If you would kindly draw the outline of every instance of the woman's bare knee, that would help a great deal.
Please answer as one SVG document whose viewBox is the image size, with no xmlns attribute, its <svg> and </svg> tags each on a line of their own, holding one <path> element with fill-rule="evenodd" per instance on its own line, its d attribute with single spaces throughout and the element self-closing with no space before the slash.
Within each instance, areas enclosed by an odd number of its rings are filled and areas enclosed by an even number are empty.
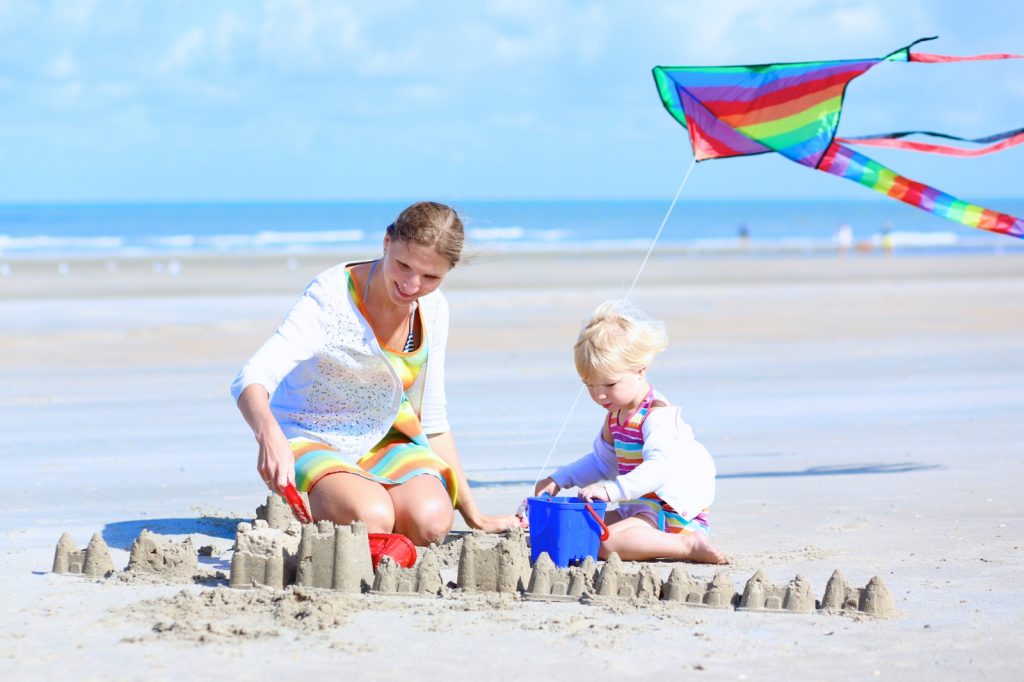
<svg viewBox="0 0 1024 682">
<path fill-rule="evenodd" d="M 433 542 L 442 542 L 450 530 L 454 520 L 454 512 L 447 494 L 440 482 L 430 477 L 421 476 L 390 490 L 395 510 L 395 530 L 409 537 L 416 545 L 425 546 Z"/>
<path fill-rule="evenodd" d="M 395 511 L 391 499 L 384 488 L 377 483 L 346 474 L 338 474 L 326 477 L 319 482 L 310 494 L 310 505 L 313 516 L 319 520 L 329 520 L 335 524 L 346 525 L 359 520 L 366 524 L 367 532 L 393 532 L 395 521 Z"/>
<path fill-rule="evenodd" d="M 451 529 L 454 519 L 453 510 L 450 505 L 424 505 L 429 508 L 407 520 L 407 535 L 416 545 L 426 546 L 432 543 L 442 543 Z"/>
</svg>

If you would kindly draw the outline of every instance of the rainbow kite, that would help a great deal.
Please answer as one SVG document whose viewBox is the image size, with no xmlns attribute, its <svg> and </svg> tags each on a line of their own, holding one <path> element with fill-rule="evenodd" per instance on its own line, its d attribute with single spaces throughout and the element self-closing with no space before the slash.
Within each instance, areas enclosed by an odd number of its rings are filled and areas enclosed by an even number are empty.
<svg viewBox="0 0 1024 682">
<path fill-rule="evenodd" d="M 881 62 L 949 62 L 1024 58 L 1020 55 L 994 54 L 960 57 L 911 52 L 913 46 L 930 38 L 921 39 L 882 58 L 737 66 L 701 67 L 656 67 L 652 70 L 665 109 L 688 130 L 696 161 L 774 152 L 801 164 L 848 179 L 939 216 L 973 227 L 1024 239 L 1024 220 L 977 206 L 900 175 L 873 160 L 850 149 L 846 144 L 881 146 L 948 155 L 975 156 L 1001 150 L 1024 141 L 1024 128 L 982 138 L 970 139 L 924 131 L 914 131 L 845 138 L 835 137 L 847 84 Z M 983 148 L 969 149 L 903 140 L 914 134 L 987 145 Z"/>
</svg>

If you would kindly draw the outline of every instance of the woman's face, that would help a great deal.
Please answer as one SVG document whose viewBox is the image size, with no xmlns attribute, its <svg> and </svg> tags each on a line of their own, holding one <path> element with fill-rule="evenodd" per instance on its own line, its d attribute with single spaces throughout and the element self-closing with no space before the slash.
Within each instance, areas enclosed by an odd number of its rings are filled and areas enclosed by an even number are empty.
<svg viewBox="0 0 1024 682">
<path fill-rule="evenodd" d="M 396 305 L 409 305 L 418 298 L 430 293 L 438 287 L 451 267 L 449 261 L 432 247 L 419 244 L 415 242 L 395 239 L 385 236 L 384 243 L 385 254 L 381 262 L 381 273 L 385 282 L 389 299 Z"/>
</svg>

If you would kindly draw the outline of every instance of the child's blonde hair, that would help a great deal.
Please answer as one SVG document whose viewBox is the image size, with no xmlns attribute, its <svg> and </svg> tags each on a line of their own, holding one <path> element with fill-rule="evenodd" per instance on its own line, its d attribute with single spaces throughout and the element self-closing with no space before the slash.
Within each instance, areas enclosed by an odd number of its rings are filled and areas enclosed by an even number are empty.
<svg viewBox="0 0 1024 682">
<path fill-rule="evenodd" d="M 663 322 L 651 319 L 626 301 L 608 301 L 598 307 L 580 332 L 574 348 L 574 355 L 577 372 L 584 381 L 600 376 L 605 377 L 625 372 L 639 371 L 648 367 L 655 355 L 667 348 L 668 339 Z"/>
</svg>

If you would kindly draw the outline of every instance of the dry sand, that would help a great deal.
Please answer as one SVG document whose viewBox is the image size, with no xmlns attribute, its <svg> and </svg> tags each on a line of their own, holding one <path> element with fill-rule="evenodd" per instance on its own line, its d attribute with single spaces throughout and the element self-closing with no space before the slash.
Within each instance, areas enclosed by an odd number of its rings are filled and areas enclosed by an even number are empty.
<svg viewBox="0 0 1024 682">
<path fill-rule="evenodd" d="M 696 258 L 666 251 L 654 258 L 633 299 L 667 322 L 673 345 L 652 368 L 652 382 L 676 401 L 719 463 L 719 490 L 711 518 L 716 542 L 736 560 L 730 572 L 738 587 L 758 569 L 775 585 L 803 574 L 819 595 L 836 567 L 856 586 L 879 574 L 894 593 L 899 617 L 889 620 L 693 609 L 659 603 L 635 607 L 518 601 L 486 594 L 454 600 L 251 591 L 50 574 L 55 543 L 66 529 L 80 548 L 99 530 L 120 570 L 142 528 L 215 549 L 198 560 L 208 575 L 223 571 L 235 525 L 264 500 L 251 436 L 230 403 L 226 388 L 238 366 L 274 327 L 307 278 L 345 255 L 179 259 L 176 277 L 147 260 L 73 261 L 62 276 L 55 261 L 16 261 L 0 284 L 0 459 L 9 478 L 0 523 L 0 572 L 6 589 L 0 626 L 0 675 L 4 678 L 166 678 L 208 674 L 230 679 L 264 679 L 321 672 L 363 679 L 419 679 L 461 672 L 469 679 L 552 675 L 637 677 L 695 670 L 713 679 L 1013 679 L 1021 650 L 1024 524 L 1018 492 L 1024 477 L 1024 258 L 1019 256 L 794 258 Z M 602 299 L 624 293 L 642 256 L 491 255 L 452 276 L 446 287 L 453 309 L 447 392 L 456 438 L 481 505 L 489 512 L 511 512 L 530 488 L 578 389 L 569 352 L 579 321 Z M 595 405 L 579 404 L 551 461 L 560 464 L 588 446 L 601 416 Z M 709 581 L 715 569 L 692 567 L 695 577 Z"/>
</svg>

